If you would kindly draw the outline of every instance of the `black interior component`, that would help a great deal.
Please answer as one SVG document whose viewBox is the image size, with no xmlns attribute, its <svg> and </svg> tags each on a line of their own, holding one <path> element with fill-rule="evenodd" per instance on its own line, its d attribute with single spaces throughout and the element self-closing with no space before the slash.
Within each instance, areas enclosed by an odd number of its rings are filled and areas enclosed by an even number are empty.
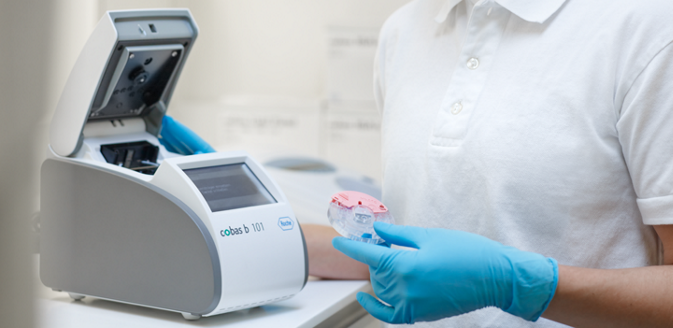
<svg viewBox="0 0 673 328">
<path fill-rule="evenodd" d="M 159 165 L 156 162 L 159 150 L 160 148 L 146 141 L 142 141 L 138 142 L 124 143 L 101 145 L 101 152 L 107 163 L 113 164 L 134 170 L 146 174 L 153 175 Z"/>
<path fill-rule="evenodd" d="M 128 117 L 135 117 L 148 115 L 155 103 L 160 100 L 165 91 L 169 91 L 166 100 L 170 99 L 170 89 L 168 83 L 173 72 L 180 68 L 178 64 L 182 51 L 178 51 L 174 57 L 173 51 L 144 51 L 135 54 L 126 64 L 108 103 L 104 108 L 100 108 L 104 100 L 107 91 L 111 83 L 113 74 L 126 47 L 159 45 L 182 44 L 187 43 L 188 38 L 143 40 L 131 41 L 119 41 L 117 49 L 113 53 L 102 79 L 92 105 L 94 111 L 90 114 L 89 121 L 114 119 Z M 131 73 L 140 68 L 145 71 L 130 80 Z"/>
<path fill-rule="evenodd" d="M 106 106 L 92 113 L 93 117 L 107 119 L 141 114 L 144 109 L 158 101 L 166 88 L 171 77 L 177 67 L 180 57 L 181 50 L 169 49 L 158 49 L 156 50 L 140 51 L 131 53 L 111 96 Z M 154 59 L 146 65 L 144 63 L 150 58 Z"/>
<path fill-rule="evenodd" d="M 135 85 L 139 85 L 145 83 L 149 75 L 144 69 L 141 65 L 132 71 L 129 76 L 129 79 L 134 82 Z"/>
</svg>

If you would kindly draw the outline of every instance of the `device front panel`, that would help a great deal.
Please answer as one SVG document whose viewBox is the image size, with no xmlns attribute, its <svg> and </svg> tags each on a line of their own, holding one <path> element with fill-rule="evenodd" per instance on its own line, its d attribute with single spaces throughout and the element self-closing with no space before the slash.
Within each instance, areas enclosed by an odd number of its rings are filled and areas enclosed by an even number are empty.
<svg viewBox="0 0 673 328">
<path fill-rule="evenodd" d="M 275 186 L 269 186 L 270 177 L 261 176 L 266 173 L 242 158 L 237 161 L 224 161 L 202 162 L 205 166 L 183 163 L 178 165 L 200 194 L 201 203 L 208 215 L 207 219 L 214 233 L 222 267 L 222 298 L 220 304 L 214 314 L 265 304 L 288 298 L 300 291 L 303 285 L 306 273 L 305 252 L 304 244 L 300 229 L 290 206 L 278 193 Z"/>
<path fill-rule="evenodd" d="M 274 204 L 251 208 L 245 208 L 215 213 L 211 218 L 211 223 L 217 234 L 216 240 L 222 265 L 222 296 L 219 308 L 225 309 L 235 307 L 244 308 L 268 303 L 292 296 L 302 289 L 305 277 L 305 251 L 300 229 L 288 204 Z"/>
</svg>

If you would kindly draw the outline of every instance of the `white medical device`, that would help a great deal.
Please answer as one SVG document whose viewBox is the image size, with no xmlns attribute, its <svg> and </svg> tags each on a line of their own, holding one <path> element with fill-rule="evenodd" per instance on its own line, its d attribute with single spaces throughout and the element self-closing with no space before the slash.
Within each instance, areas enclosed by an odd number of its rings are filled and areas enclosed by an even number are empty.
<svg viewBox="0 0 673 328">
<path fill-rule="evenodd" d="M 161 123 L 180 72 L 199 31 L 188 10 L 135 10 L 108 12 L 99 23 L 83 49 L 68 79 L 51 124 L 49 154 L 41 169 L 41 189 L 40 278 L 47 287 L 68 292 L 76 299 L 88 296 L 182 313 L 187 320 L 268 304 L 289 298 L 301 290 L 307 281 L 308 269 L 306 246 L 301 229 L 284 194 L 259 164 L 244 152 L 225 152 L 186 156 L 170 153 L 158 141 Z"/>
</svg>

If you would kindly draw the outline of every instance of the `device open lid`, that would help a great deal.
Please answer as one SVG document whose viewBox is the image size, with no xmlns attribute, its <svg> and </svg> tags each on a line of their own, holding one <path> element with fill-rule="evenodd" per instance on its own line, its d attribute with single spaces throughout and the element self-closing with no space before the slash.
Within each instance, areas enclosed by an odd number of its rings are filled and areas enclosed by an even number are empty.
<svg viewBox="0 0 673 328">
<path fill-rule="evenodd" d="M 82 132 L 87 122 L 107 120 L 117 120 L 140 117 L 144 120 L 147 132 L 157 136 L 169 101 L 187 56 L 198 34 L 198 29 L 188 9 L 165 9 L 159 10 L 110 11 L 100 20 L 80 54 L 67 81 L 51 122 L 50 133 L 50 144 L 55 153 L 61 156 L 71 156 L 79 150 L 83 139 Z"/>
</svg>

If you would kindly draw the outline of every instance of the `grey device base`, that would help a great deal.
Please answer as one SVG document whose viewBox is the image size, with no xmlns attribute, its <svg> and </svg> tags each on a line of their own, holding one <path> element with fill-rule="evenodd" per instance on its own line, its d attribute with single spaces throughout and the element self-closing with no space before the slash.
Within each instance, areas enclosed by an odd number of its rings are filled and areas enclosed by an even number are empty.
<svg viewBox="0 0 673 328">
<path fill-rule="evenodd" d="M 85 298 L 85 296 L 80 294 L 74 293 L 68 293 L 71 298 L 76 301 L 77 301 L 81 300 Z"/>
<path fill-rule="evenodd" d="M 177 198 L 143 181 L 133 180 L 118 173 L 68 160 L 48 159 L 43 163 L 41 171 L 41 235 L 40 278 L 45 286 L 69 292 L 75 300 L 84 295 L 200 316 L 213 311 L 221 299 L 221 268 L 215 244 L 208 230 L 196 214 Z"/>
<path fill-rule="evenodd" d="M 189 313 L 183 312 L 181 313 L 184 319 L 189 321 L 193 321 L 198 320 L 201 318 L 201 315 L 197 315 Z"/>
</svg>

